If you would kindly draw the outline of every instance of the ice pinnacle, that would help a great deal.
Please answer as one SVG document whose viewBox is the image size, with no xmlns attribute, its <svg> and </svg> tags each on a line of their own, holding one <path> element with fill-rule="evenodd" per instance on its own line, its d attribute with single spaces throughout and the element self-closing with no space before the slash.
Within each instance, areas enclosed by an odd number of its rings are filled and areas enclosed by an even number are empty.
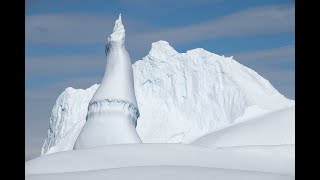
<svg viewBox="0 0 320 180">
<path fill-rule="evenodd" d="M 139 112 L 134 89 L 134 83 L 132 66 L 130 57 L 125 48 L 125 32 L 120 13 L 118 20 L 116 20 L 113 32 L 108 38 L 106 45 L 106 59 L 107 57 L 105 72 L 101 84 L 93 96 L 88 106 L 88 113 L 86 119 L 86 123 L 81 131 L 79 136 L 76 141 L 73 149 L 84 149 L 107 145 L 116 144 L 141 143 L 140 137 L 138 135 L 136 130 L 137 120 L 139 116 Z"/>
</svg>

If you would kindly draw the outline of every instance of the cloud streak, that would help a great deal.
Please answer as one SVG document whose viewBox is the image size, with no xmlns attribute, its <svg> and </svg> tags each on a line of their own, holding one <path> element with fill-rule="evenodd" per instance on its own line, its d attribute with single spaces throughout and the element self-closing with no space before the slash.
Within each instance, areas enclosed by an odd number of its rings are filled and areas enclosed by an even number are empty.
<svg viewBox="0 0 320 180">
<path fill-rule="evenodd" d="M 161 39 L 168 40 L 172 43 L 178 44 L 204 40 L 223 37 L 231 37 L 261 35 L 294 31 L 294 27 L 295 7 L 291 5 L 283 5 L 279 6 L 271 6 L 252 8 L 238 12 L 206 22 L 181 27 L 169 28 L 149 33 L 140 34 L 134 37 L 132 41 L 137 42 L 147 42 L 149 43 Z"/>
<path fill-rule="evenodd" d="M 165 0 L 151 0 L 153 1 L 147 0 L 134 0 L 136 1 L 128 0 L 117 0 L 121 2 L 121 4 L 128 6 L 132 6 L 147 7 L 152 8 L 152 10 L 155 8 L 169 8 L 171 5 L 171 7 L 174 5 L 179 7 L 181 4 L 181 2 L 179 1 Z M 190 5 L 195 6 L 199 5 L 216 4 L 223 2 L 225 1 L 223 0 L 184 0 L 183 3 L 186 6 Z"/>
<path fill-rule="evenodd" d="M 117 15 L 112 16 L 108 16 L 100 14 L 84 13 L 54 13 L 50 14 L 43 14 L 29 15 L 25 17 L 26 23 L 25 29 L 26 39 L 27 42 L 33 44 L 59 45 L 72 44 L 87 44 L 104 43 L 109 35 L 112 31 L 114 24 L 115 19 Z M 127 17 L 124 21 L 129 29 L 133 29 L 137 31 L 142 30 L 144 29 L 139 29 L 139 27 L 144 27 L 148 26 L 139 21 L 133 20 Z"/>
<path fill-rule="evenodd" d="M 249 67 L 257 72 L 262 76 L 270 81 L 275 88 L 282 94 L 291 99 L 295 99 L 295 68 L 294 70 L 295 62 L 295 49 L 293 45 L 288 45 L 290 46 L 285 46 L 276 48 L 260 50 L 256 51 L 240 52 L 232 54 L 235 60 L 248 67 Z"/>
<path fill-rule="evenodd" d="M 293 64 L 294 66 L 295 58 L 295 47 L 291 45 L 287 45 L 289 46 L 285 46 L 277 48 L 267 49 L 255 51 L 244 52 L 240 52 L 232 54 L 233 58 L 237 60 L 243 64 L 248 66 L 252 65 L 264 67 L 275 66 L 272 68 L 279 68 L 279 65 L 284 64 Z"/>
<path fill-rule="evenodd" d="M 27 78 L 30 78 L 48 76 L 63 74 L 81 73 L 82 72 L 94 71 L 103 72 L 105 68 L 100 68 L 105 66 L 105 58 L 104 54 L 76 54 L 78 55 L 60 56 L 44 56 L 28 57 L 25 59 L 26 63 L 26 74 Z"/>
<path fill-rule="evenodd" d="M 273 6 L 265 6 L 247 9 L 228 15 L 205 22 L 176 27 L 164 28 L 154 28 L 151 23 L 144 23 L 124 16 L 124 23 L 127 30 L 129 45 L 130 47 L 139 47 L 144 50 L 152 42 L 162 39 L 167 40 L 174 44 L 189 43 L 209 39 L 224 37 L 231 37 L 261 35 L 294 31 L 295 23 L 294 24 L 295 13 L 295 9 L 294 5 L 275 5 Z M 86 14 L 82 13 L 70 14 L 46 14 L 30 15 L 26 17 L 26 37 L 28 42 L 39 44 L 61 45 L 66 44 L 77 44 L 104 43 L 112 28 L 116 17 L 97 14 Z M 105 37 L 104 41 L 101 37 Z M 105 31 L 110 31 L 109 33 Z"/>
</svg>

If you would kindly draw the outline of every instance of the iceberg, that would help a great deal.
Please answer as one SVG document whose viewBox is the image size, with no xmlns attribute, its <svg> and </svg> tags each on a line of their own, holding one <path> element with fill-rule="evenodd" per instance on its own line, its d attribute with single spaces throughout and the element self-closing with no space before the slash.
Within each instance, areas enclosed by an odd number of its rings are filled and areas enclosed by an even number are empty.
<svg viewBox="0 0 320 180">
<path fill-rule="evenodd" d="M 136 130 L 142 142 L 147 143 L 189 143 L 206 134 L 236 123 L 281 109 L 293 106 L 296 102 L 287 98 L 278 92 L 269 81 L 253 70 L 241 64 L 231 57 L 225 57 L 205 50 L 201 48 L 193 49 L 183 53 L 179 53 L 166 41 L 160 40 L 152 43 L 150 52 L 140 60 L 136 61 L 132 66 L 133 72 L 134 90 L 136 97 L 136 105 L 134 99 L 114 96 L 110 99 L 124 100 L 138 107 L 140 115 L 137 122 Z M 49 125 L 48 134 L 42 149 L 42 155 L 61 151 L 72 150 L 76 140 L 83 126 L 86 122 L 86 115 L 91 98 L 101 86 L 96 84 L 86 89 L 76 89 L 69 87 L 58 98 L 52 112 Z M 127 111 L 128 118 L 131 123 L 132 130 L 134 134 L 135 121 L 130 116 L 135 117 L 136 111 Z M 108 98 L 101 95 L 101 99 Z"/>
<path fill-rule="evenodd" d="M 74 150 L 90 148 L 107 145 L 116 144 L 141 143 L 141 139 L 137 133 L 136 129 L 137 120 L 139 116 L 139 111 L 135 95 L 133 74 L 131 60 L 125 48 L 125 32 L 120 13 L 118 21 L 116 20 L 113 32 L 108 38 L 105 51 L 107 59 L 105 73 L 99 87 L 98 87 L 88 105 L 88 109 L 85 123 L 74 145 Z"/>
</svg>

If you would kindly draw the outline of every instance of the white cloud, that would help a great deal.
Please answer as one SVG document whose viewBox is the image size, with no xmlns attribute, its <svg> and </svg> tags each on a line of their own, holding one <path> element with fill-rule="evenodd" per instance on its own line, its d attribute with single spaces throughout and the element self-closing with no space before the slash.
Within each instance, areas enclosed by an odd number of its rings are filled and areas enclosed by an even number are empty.
<svg viewBox="0 0 320 180">
<path fill-rule="evenodd" d="M 295 13 L 295 7 L 291 5 L 283 5 L 279 6 L 268 6 L 248 9 L 238 12 L 206 22 L 180 27 L 175 27 L 163 29 L 160 29 L 154 32 L 137 34 L 136 36 L 130 37 L 130 41 L 142 44 L 149 44 L 160 39 L 167 40 L 174 44 L 188 43 L 198 41 L 222 37 L 250 36 L 255 35 L 262 35 L 286 32 L 293 32 L 295 25 L 294 21 Z"/>
<path fill-rule="evenodd" d="M 292 45 L 285 46 L 276 48 L 254 51 L 240 52 L 232 54 L 235 60 L 248 67 L 249 67 L 257 72 L 262 76 L 270 81 L 275 88 L 281 92 L 279 93 L 286 95 L 288 98 L 295 99 L 295 49 Z"/>
<path fill-rule="evenodd" d="M 173 44 L 184 43 L 188 43 L 202 40 L 223 37 L 245 36 L 260 35 L 285 32 L 293 32 L 295 25 L 294 21 L 295 13 L 295 9 L 294 5 L 276 5 L 272 6 L 265 6 L 247 9 L 237 12 L 205 22 L 191 24 L 184 26 L 165 28 L 154 27 L 154 22 L 148 23 L 143 23 L 140 21 L 132 19 L 123 14 L 123 20 L 125 25 L 130 48 L 133 47 L 141 49 L 148 47 L 150 43 L 161 39 L 168 40 Z M 99 14 L 86 14 L 82 13 L 74 14 L 68 14 L 62 13 L 60 14 L 42 14 L 26 16 L 26 36 L 27 42 L 33 43 L 52 44 L 60 45 L 67 44 L 76 44 L 103 43 L 111 32 L 116 17 L 107 16 Z"/>
<path fill-rule="evenodd" d="M 294 64 L 295 58 L 295 47 L 291 45 L 287 45 L 289 46 L 285 46 L 276 48 L 260 50 L 256 51 L 240 52 L 232 54 L 233 57 L 238 61 L 248 66 L 251 65 L 264 67 L 269 66 L 275 66 L 272 68 L 276 68 L 279 66 L 276 66 L 285 63 Z"/>
<path fill-rule="evenodd" d="M 51 14 L 42 14 L 30 15 L 26 16 L 26 23 L 25 27 L 26 41 L 27 43 L 46 44 L 50 45 L 73 44 L 104 43 L 109 35 L 112 31 L 114 24 L 114 22 L 118 15 L 110 16 L 103 15 L 99 14 L 83 13 L 53 13 Z M 127 18 L 123 20 L 130 29 L 136 29 L 135 28 L 139 29 L 139 27 L 144 26 L 142 22 L 133 20 Z"/>
<path fill-rule="evenodd" d="M 280 69 L 282 70 L 271 68 L 259 68 L 257 71 L 260 75 L 269 80 L 274 87 L 282 94 L 291 99 L 295 99 L 295 69 Z"/>
<path fill-rule="evenodd" d="M 129 0 L 119 0 L 123 5 L 136 6 L 153 7 L 158 8 L 159 6 L 163 8 L 163 6 L 167 7 L 171 5 L 181 5 L 181 3 L 180 1 L 164 0 L 151 0 L 153 1 L 147 0 L 133 0 L 135 1 Z M 195 6 L 196 5 L 200 5 L 215 4 L 220 3 L 225 1 L 223 0 L 184 0 L 183 3 L 184 6 L 191 5 Z"/>
<path fill-rule="evenodd" d="M 82 73 L 80 72 L 97 71 L 103 73 L 104 69 L 105 63 L 105 56 L 102 49 L 102 54 L 81 54 L 65 56 L 46 56 L 26 57 L 25 61 L 26 63 L 26 78 L 28 79 L 36 77 L 40 77 L 53 75 L 55 76 L 63 74 Z"/>
</svg>

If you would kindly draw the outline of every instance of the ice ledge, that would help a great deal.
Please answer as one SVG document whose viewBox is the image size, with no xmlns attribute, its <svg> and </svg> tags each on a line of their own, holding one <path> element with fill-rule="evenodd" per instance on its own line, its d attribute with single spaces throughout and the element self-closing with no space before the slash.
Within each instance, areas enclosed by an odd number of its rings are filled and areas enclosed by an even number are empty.
<svg viewBox="0 0 320 180">
<path fill-rule="evenodd" d="M 140 115 L 139 109 L 134 104 L 123 100 L 113 99 L 101 99 L 103 100 L 98 100 L 90 102 L 88 106 L 88 116 L 93 113 L 101 112 L 106 111 L 121 111 L 129 115 L 132 118 L 135 128 L 137 124 L 137 120 Z"/>
</svg>

